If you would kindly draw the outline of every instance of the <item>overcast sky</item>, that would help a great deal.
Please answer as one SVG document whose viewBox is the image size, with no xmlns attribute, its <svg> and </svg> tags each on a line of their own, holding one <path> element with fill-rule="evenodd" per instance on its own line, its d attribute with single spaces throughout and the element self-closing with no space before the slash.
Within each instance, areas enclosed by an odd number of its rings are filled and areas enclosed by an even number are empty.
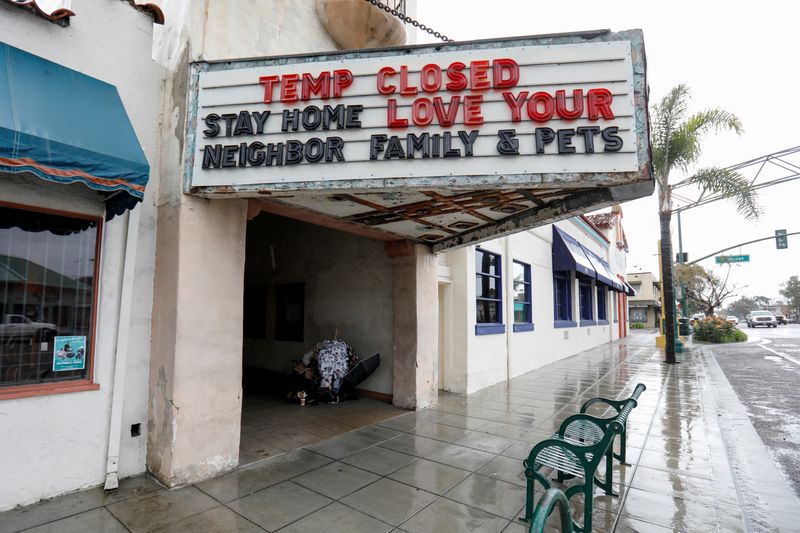
<svg viewBox="0 0 800 533">
<path fill-rule="evenodd" d="M 728 133 L 707 138 L 700 166 L 728 166 L 800 144 L 800 40 L 798 36 L 800 2 L 685 1 L 677 0 L 651 2 L 633 1 L 549 3 L 521 0 L 418 0 L 418 20 L 455 40 L 576 31 L 606 28 L 616 31 L 639 28 L 644 32 L 651 102 L 657 102 L 674 85 L 687 82 L 692 88 L 693 112 L 716 105 L 734 113 L 742 120 L 746 132 L 740 136 Z M 776 228 L 800 232 L 800 180 L 762 190 L 761 203 L 766 211 L 758 222 L 744 222 L 729 203 L 721 202 L 689 211 L 682 216 L 684 250 L 694 259 L 728 246 L 773 234 Z M 800 272 L 800 236 L 789 237 L 789 250 L 777 250 L 772 239 L 726 253 L 750 253 L 751 263 L 732 267 L 731 280 L 743 287 L 742 294 L 778 297 L 779 283 Z M 658 217 L 655 196 L 623 204 L 624 223 L 630 247 L 627 269 L 657 272 Z M 723 276 L 727 267 L 716 267 L 712 258 L 701 263 Z M 434 42 L 433 38 L 419 32 L 418 43 Z M 771 171 L 774 178 L 789 175 L 785 170 Z M 673 244 L 677 251 L 677 228 L 673 223 Z M 800 156 L 794 155 L 791 162 L 800 165 Z M 681 176 L 675 172 L 671 180 L 678 181 Z"/>
</svg>

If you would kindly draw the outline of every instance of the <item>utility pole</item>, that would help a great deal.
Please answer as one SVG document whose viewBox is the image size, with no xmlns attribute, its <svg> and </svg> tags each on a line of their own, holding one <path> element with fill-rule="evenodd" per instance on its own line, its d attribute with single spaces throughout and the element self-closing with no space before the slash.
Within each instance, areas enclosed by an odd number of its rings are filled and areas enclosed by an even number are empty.
<svg viewBox="0 0 800 533">
<path fill-rule="evenodd" d="M 686 263 L 686 257 L 683 250 L 681 219 L 681 211 L 677 211 L 677 218 L 679 249 L 677 263 L 682 264 Z M 688 318 L 686 287 L 682 282 L 681 287 L 681 313 L 683 318 Z"/>
</svg>

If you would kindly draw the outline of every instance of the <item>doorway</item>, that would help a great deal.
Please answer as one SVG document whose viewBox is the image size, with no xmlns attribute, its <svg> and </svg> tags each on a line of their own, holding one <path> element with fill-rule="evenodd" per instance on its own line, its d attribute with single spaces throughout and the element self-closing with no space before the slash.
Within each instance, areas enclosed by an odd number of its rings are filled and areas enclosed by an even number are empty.
<svg viewBox="0 0 800 533">
<path fill-rule="evenodd" d="M 243 314 L 243 396 L 240 464 L 246 464 L 365 426 L 404 412 L 391 405 L 394 313 L 392 265 L 382 242 L 280 216 L 262 212 L 249 221 L 247 227 Z M 305 382 L 296 365 L 324 340 L 334 340 L 346 342 L 361 360 L 376 353 L 380 353 L 380 365 L 368 378 L 357 386 L 354 400 L 326 403 L 321 401 L 301 403 L 296 393 Z"/>
</svg>

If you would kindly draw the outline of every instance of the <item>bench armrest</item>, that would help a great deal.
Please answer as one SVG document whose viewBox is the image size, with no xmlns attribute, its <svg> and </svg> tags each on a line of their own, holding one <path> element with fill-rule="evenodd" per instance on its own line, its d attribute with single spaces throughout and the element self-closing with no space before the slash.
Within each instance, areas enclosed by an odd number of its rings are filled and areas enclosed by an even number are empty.
<svg viewBox="0 0 800 533">
<path fill-rule="evenodd" d="M 638 383 L 630 397 L 619 400 L 612 399 L 601 397 L 592 398 L 586 401 L 582 406 L 580 412 L 585 413 L 590 406 L 596 403 L 601 403 L 606 404 L 615 409 L 618 414 L 629 400 L 638 400 L 639 396 L 647 389 L 644 383 Z"/>
<path fill-rule="evenodd" d="M 627 400 L 616 400 L 600 397 L 596 397 L 584 402 L 580 410 L 580 413 L 585 414 L 588 409 L 591 405 L 598 403 L 606 404 L 613 408 L 618 414 Z"/>
</svg>

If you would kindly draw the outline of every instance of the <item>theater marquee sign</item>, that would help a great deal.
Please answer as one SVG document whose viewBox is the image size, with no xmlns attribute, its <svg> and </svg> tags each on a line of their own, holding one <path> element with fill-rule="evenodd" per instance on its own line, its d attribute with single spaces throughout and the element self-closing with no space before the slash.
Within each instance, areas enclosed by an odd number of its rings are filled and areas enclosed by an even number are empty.
<svg viewBox="0 0 800 533">
<path fill-rule="evenodd" d="M 619 201 L 651 193 L 644 49 L 639 30 L 615 34 L 606 32 L 509 39 L 458 44 L 193 64 L 186 164 L 186 192 L 205 196 L 226 195 L 266 198 L 281 191 L 282 203 L 386 230 L 390 234 L 434 243 L 497 223 L 558 199 L 563 203 L 575 191 L 638 184 L 602 198 Z M 394 212 L 397 217 L 365 217 L 397 206 L 421 204 L 420 190 L 430 200 L 452 204 L 449 209 L 421 210 L 418 214 Z M 465 192 L 499 191 L 491 204 L 515 206 L 500 212 L 473 200 L 469 207 L 461 204 Z M 329 208 L 322 192 L 347 191 L 346 204 L 361 206 L 353 209 Z M 395 193 L 393 205 L 363 199 L 378 193 Z M 427 232 L 414 234 L 409 225 L 416 223 Z M 560 216 L 578 210 L 561 207 Z M 450 218 L 460 223 L 461 229 L 448 224 Z"/>
</svg>

